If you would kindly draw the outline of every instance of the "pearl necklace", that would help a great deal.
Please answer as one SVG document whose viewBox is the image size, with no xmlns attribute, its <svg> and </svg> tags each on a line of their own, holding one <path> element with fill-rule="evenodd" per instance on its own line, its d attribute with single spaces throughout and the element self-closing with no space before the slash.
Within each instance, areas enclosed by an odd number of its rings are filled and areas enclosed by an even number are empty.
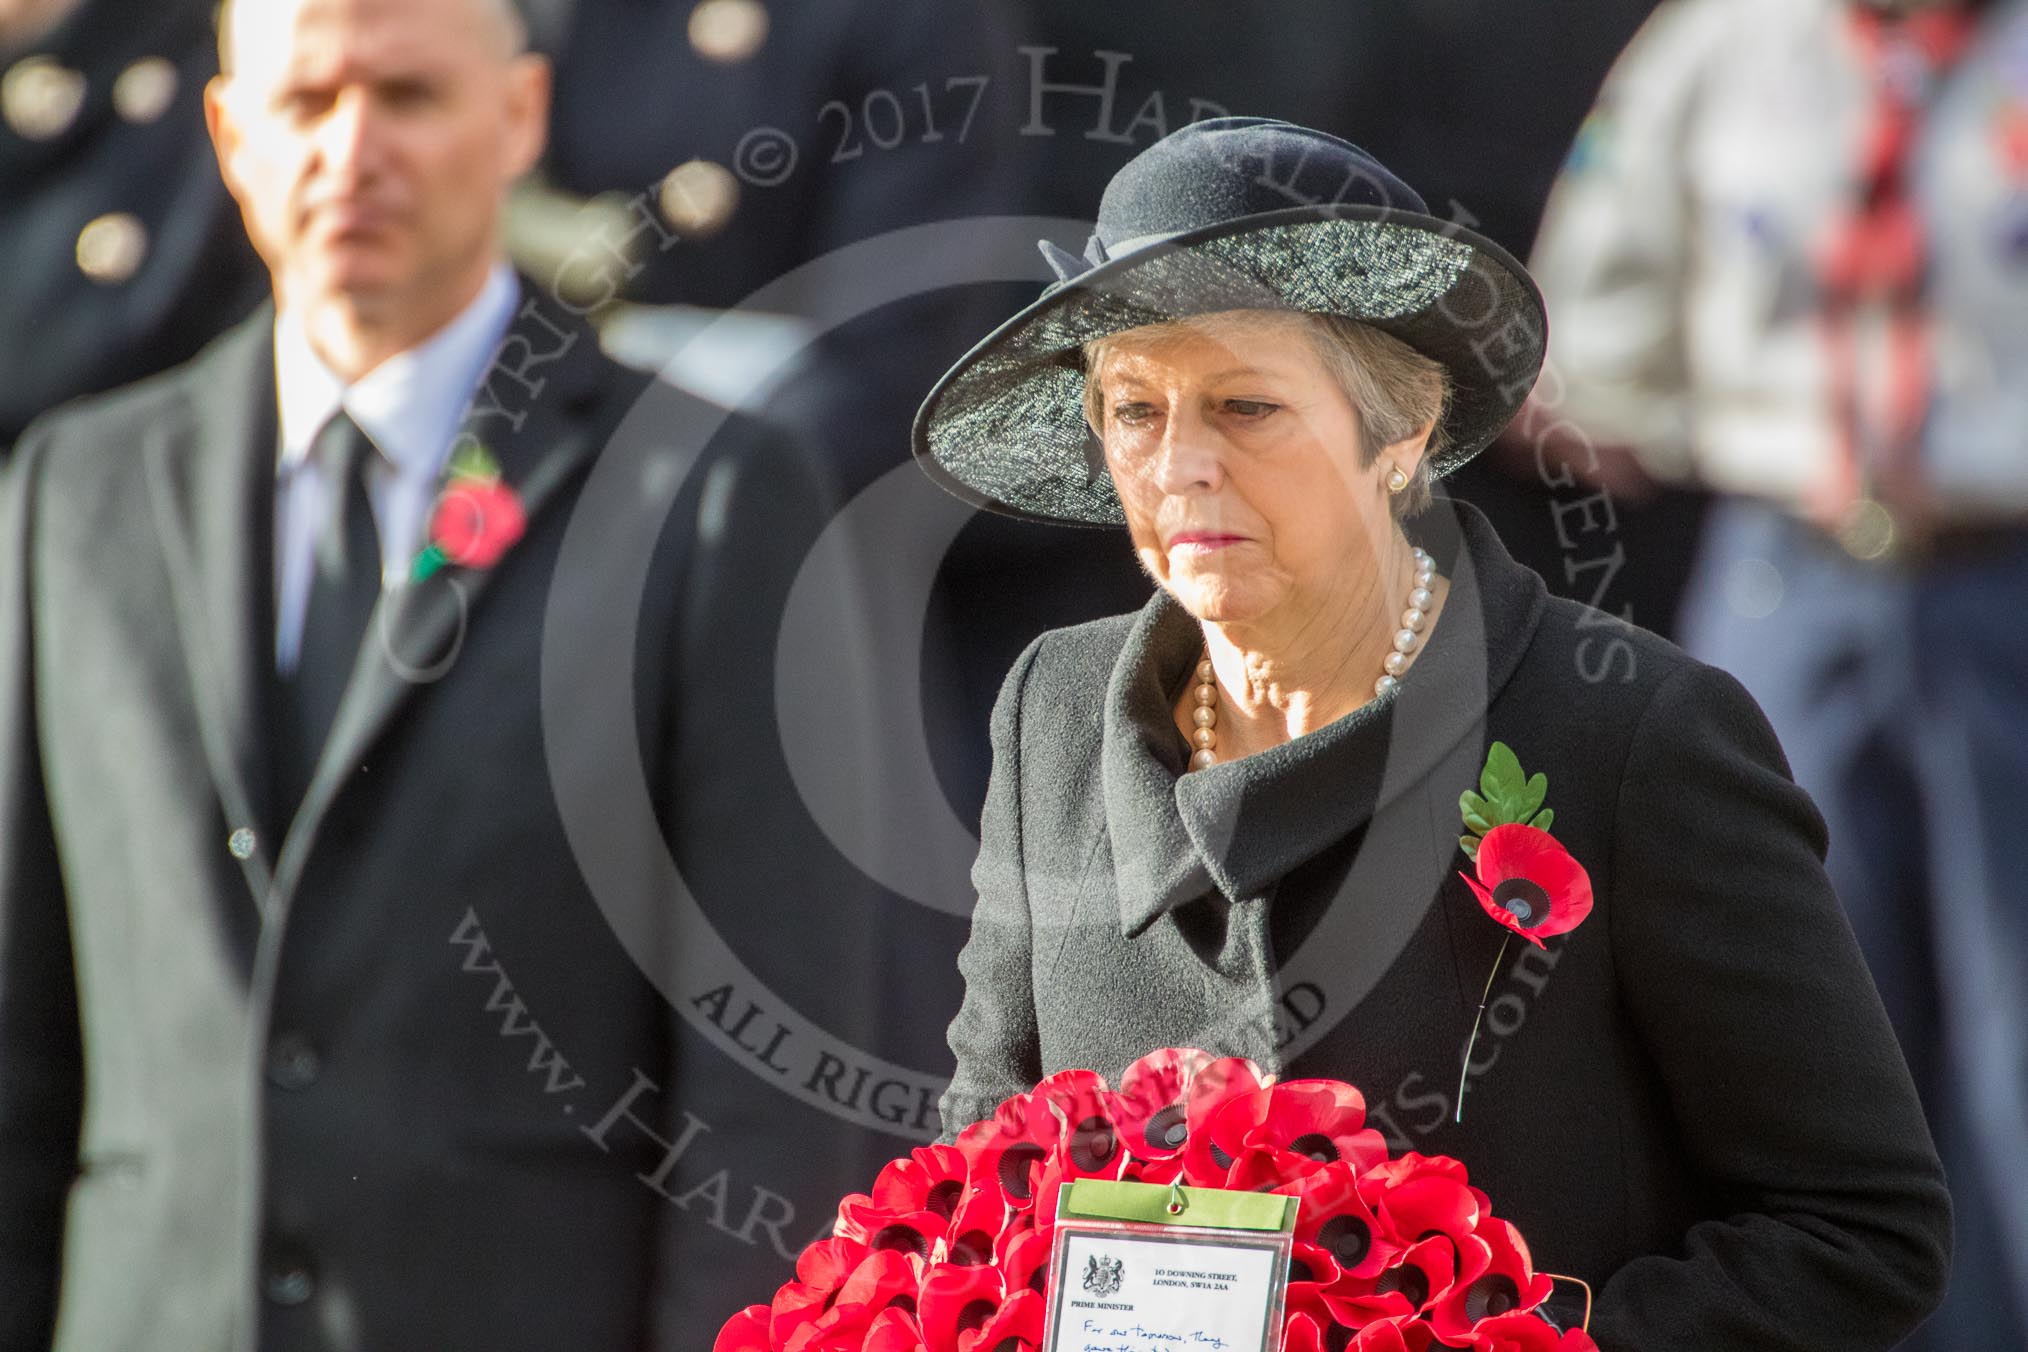
<svg viewBox="0 0 2028 1352">
<path fill-rule="evenodd" d="M 1428 623 L 1428 612 L 1433 601 L 1434 561 L 1420 546 L 1412 547 L 1415 564 L 1414 585 L 1392 641 L 1393 648 L 1384 661 L 1384 672 L 1374 684 L 1374 694 L 1383 698 L 1399 687 L 1401 675 L 1408 669 Z M 1208 650 L 1196 667 L 1195 707 L 1192 716 L 1195 727 L 1191 738 L 1195 748 L 1189 760 L 1189 769 L 1202 769 L 1215 763 L 1218 690 Z"/>
</svg>

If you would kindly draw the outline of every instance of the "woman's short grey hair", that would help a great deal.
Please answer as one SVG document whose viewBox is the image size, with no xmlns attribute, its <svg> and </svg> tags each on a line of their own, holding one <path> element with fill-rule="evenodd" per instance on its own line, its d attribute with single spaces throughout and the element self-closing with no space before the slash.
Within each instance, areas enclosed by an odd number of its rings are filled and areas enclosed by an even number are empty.
<svg viewBox="0 0 2028 1352">
<path fill-rule="evenodd" d="M 1359 453 L 1362 466 L 1371 466 L 1381 449 L 1414 436 L 1424 425 L 1432 425 L 1429 441 L 1407 488 L 1391 499 L 1397 517 L 1414 515 L 1428 506 L 1432 498 L 1431 468 L 1444 446 L 1443 418 L 1452 394 L 1447 368 L 1396 338 L 1362 322 L 1339 315 L 1287 312 L 1289 318 L 1302 322 L 1311 335 L 1326 369 L 1333 375 L 1352 406 L 1360 437 Z M 1128 334 L 1113 334 L 1087 342 L 1082 349 L 1087 377 Z M 1095 432 L 1102 430 L 1105 411 L 1103 393 L 1096 381 L 1086 379 L 1085 418 Z M 1204 327 L 1202 320 L 1185 319 L 1129 331 L 1137 341 L 1153 333 Z"/>
</svg>

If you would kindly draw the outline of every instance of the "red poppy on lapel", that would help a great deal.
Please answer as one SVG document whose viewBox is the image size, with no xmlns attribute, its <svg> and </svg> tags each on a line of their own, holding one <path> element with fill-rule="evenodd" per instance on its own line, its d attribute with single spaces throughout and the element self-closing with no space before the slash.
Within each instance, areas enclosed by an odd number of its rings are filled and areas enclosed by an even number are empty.
<svg viewBox="0 0 2028 1352">
<path fill-rule="evenodd" d="M 1481 840 L 1476 863 L 1477 878 L 1460 873 L 1489 917 L 1541 948 L 1542 939 L 1571 931 L 1589 915 L 1594 901 L 1588 872 L 1548 832 L 1529 825 L 1505 824 L 1491 828 Z"/>
<path fill-rule="evenodd" d="M 480 569 L 492 567 L 526 530 L 526 513 L 518 494 L 504 482 L 496 459 L 482 446 L 474 444 L 463 447 L 453 455 L 444 483 L 431 510 L 428 525 L 429 544 L 418 554 L 411 568 L 411 580 L 422 581 L 447 564 Z"/>
</svg>

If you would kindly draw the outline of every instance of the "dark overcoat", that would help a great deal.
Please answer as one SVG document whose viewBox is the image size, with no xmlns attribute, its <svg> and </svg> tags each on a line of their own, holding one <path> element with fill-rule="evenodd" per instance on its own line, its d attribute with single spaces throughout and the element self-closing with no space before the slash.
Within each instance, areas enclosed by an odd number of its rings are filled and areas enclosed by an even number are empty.
<svg viewBox="0 0 2028 1352">
<path fill-rule="evenodd" d="M 782 1281 L 797 1251 L 894 1146 L 794 1102 L 670 1009 L 679 991 L 665 972 L 712 937 L 683 927 L 664 885 L 670 857 L 722 937 L 813 1016 L 846 1025 L 860 987 L 814 987 L 815 960 L 778 938 L 793 927 L 828 964 L 871 962 L 808 896 L 837 897 L 781 756 L 772 678 L 781 604 L 830 507 L 818 467 L 774 433 L 605 360 L 590 329 L 526 283 L 523 303 L 468 419 L 526 510 L 526 531 L 491 567 L 449 567 L 384 599 L 305 800 L 274 800 L 271 521 L 276 450 L 271 311 L 256 316 L 185 367 L 57 413 L 30 430 L 5 484 L 0 571 L 0 1350 L 81 1352 L 699 1348 L 728 1312 Z M 703 988 L 728 979 L 713 961 L 682 979 Z"/>
<path fill-rule="evenodd" d="M 1408 526 L 1453 583 L 1447 604 L 1398 694 L 1267 752 L 1180 775 L 1188 750 L 1169 713 L 1202 648 L 1198 625 L 1162 592 L 1135 614 L 1044 634 L 1013 668 L 997 707 L 973 932 L 961 960 L 968 993 L 949 1034 L 958 1069 L 944 1112 L 948 1131 L 1061 1068 L 1090 1067 L 1111 1077 L 1152 1048 L 1187 1044 L 1249 1057 L 1284 1076 L 1328 1075 L 1359 1085 L 1391 1147 L 1458 1156 L 1530 1242 L 1540 1269 L 1586 1280 L 1598 1294 L 1592 1330 L 1606 1352 L 1888 1348 L 1940 1298 L 1949 1247 L 1949 1198 L 1909 1075 L 1821 863 L 1825 831 L 1757 707 L 1736 682 L 1656 637 L 1547 594 L 1469 506 L 1442 501 Z M 1596 908 L 1576 929 L 1538 948 L 1505 939 L 1464 884 L 1459 793 L 1474 787 L 1494 739 L 1547 779 L 1554 835 L 1590 873 Z M 1459 1123 L 1453 1121 L 1463 1047 L 1498 960 Z"/>
</svg>

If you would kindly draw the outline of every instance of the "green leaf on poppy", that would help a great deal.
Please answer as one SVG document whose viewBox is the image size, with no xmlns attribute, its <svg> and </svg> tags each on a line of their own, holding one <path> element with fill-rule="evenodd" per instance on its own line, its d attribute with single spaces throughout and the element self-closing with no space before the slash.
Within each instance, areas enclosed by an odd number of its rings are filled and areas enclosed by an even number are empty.
<svg viewBox="0 0 2028 1352">
<path fill-rule="evenodd" d="M 1496 740 L 1491 745 L 1480 783 L 1480 792 L 1490 803 L 1501 804 L 1518 797 L 1525 789 L 1525 779 L 1517 756 L 1505 743 Z"/>
<path fill-rule="evenodd" d="M 450 459 L 448 469 L 451 477 L 494 481 L 500 479 L 500 470 L 497 461 L 489 450 L 480 441 L 467 437 L 460 439 L 461 443 Z"/>
<path fill-rule="evenodd" d="M 425 580 L 441 568 L 448 561 L 440 546 L 433 544 L 420 551 L 415 558 L 411 570 L 411 581 L 418 582 Z"/>
<path fill-rule="evenodd" d="M 1468 857 L 1475 861 L 1478 853 L 1480 842 L 1478 837 L 1470 835 L 1460 836 L 1460 845 Z"/>
<path fill-rule="evenodd" d="M 1543 806 L 1549 788 L 1546 774 L 1525 775 L 1514 751 L 1501 741 L 1492 742 L 1477 792 L 1468 789 L 1459 796 L 1461 818 L 1475 840 L 1499 825 L 1525 823 L 1547 831 L 1554 813 Z"/>
</svg>

